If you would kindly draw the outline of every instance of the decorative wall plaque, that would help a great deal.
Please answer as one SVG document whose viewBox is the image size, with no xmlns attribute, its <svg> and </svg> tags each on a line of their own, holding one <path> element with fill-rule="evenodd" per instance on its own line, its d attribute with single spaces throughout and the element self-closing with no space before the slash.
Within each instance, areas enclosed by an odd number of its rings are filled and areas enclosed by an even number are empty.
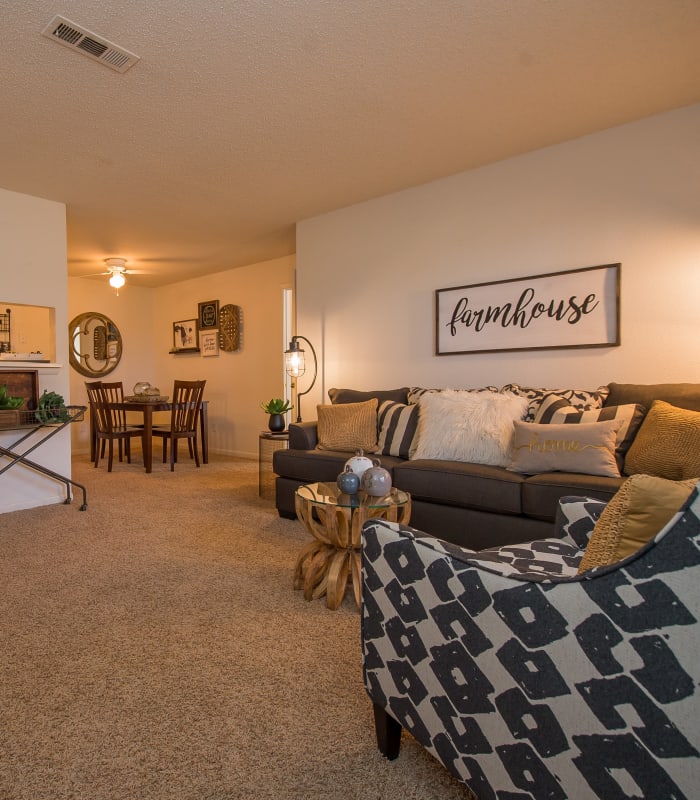
<svg viewBox="0 0 700 800">
<path fill-rule="evenodd" d="M 219 318 L 220 327 L 219 334 L 219 341 L 221 350 L 225 352 L 231 352 L 239 349 L 240 343 L 240 308 L 236 305 L 228 304 L 221 307 Z"/>
<path fill-rule="evenodd" d="M 198 304 L 198 321 L 200 330 L 216 328 L 218 327 L 219 308 L 219 301 L 217 300 L 203 302 Z"/>
</svg>

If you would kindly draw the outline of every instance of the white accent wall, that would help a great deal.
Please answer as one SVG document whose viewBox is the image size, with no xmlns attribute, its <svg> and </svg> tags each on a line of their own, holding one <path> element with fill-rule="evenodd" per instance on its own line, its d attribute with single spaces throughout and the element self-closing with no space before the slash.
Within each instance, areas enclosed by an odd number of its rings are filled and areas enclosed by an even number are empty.
<svg viewBox="0 0 700 800">
<path fill-rule="evenodd" d="M 55 309 L 56 341 L 55 361 L 60 367 L 45 368 L 39 365 L 39 395 L 45 390 L 54 391 L 69 399 L 69 374 L 67 340 L 67 323 L 66 216 L 63 204 L 0 189 L 0 302 L 51 307 Z M 65 486 L 18 464 L 0 474 L 0 513 L 59 502 L 65 500 Z M 30 458 L 62 475 L 71 476 L 70 429 L 64 429 L 37 448 Z M 0 430 L 0 444 L 5 447 L 14 447 L 13 443 L 23 432 Z M 6 458 L 0 458 L 0 469 L 9 463 Z M 32 445 L 37 440 L 33 436 L 22 448 Z M 0 368 L 0 385 L 3 373 Z"/>
<path fill-rule="evenodd" d="M 700 380 L 700 105 L 696 105 L 513 158 L 307 220 L 297 225 L 297 330 L 315 343 L 322 365 L 318 386 L 305 400 L 307 419 L 315 402 L 328 402 L 326 391 L 333 386 L 366 389 L 408 385 L 464 388 L 511 382 L 542 386 L 592 388 L 612 381 L 646 383 Z M 621 262 L 621 347 L 434 356 L 434 293 L 436 289 Z"/>
</svg>

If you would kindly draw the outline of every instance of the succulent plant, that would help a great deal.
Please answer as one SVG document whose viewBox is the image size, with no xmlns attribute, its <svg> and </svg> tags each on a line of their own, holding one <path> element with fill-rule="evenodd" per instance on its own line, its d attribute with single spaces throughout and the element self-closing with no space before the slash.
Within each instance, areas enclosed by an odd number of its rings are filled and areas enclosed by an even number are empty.
<svg viewBox="0 0 700 800">
<path fill-rule="evenodd" d="M 8 394 L 6 385 L 0 386 L 0 409 L 16 409 L 23 405 L 24 401 L 23 397 L 15 397 Z"/>
<path fill-rule="evenodd" d="M 284 400 L 281 398 L 274 398 L 267 402 L 262 402 L 260 406 L 262 410 L 269 414 L 283 414 L 292 409 L 293 407 L 288 400 Z"/>
</svg>

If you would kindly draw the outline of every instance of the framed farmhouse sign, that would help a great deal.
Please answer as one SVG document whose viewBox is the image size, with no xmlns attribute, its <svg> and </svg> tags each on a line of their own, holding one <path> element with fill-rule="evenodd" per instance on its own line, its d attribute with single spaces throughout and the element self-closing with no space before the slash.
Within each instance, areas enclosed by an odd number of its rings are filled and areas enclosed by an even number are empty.
<svg viewBox="0 0 700 800">
<path fill-rule="evenodd" d="M 612 347 L 620 345 L 620 263 L 514 279 L 436 290 L 436 355 L 442 355 L 520 350 L 568 348 Z"/>
</svg>

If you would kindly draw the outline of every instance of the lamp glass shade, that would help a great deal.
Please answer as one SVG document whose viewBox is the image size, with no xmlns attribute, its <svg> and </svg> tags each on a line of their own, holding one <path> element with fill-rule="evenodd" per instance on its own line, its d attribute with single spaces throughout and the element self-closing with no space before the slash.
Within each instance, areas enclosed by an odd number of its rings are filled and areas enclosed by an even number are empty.
<svg viewBox="0 0 700 800">
<path fill-rule="evenodd" d="M 113 272 L 109 279 L 110 286 L 116 289 L 123 287 L 125 283 L 125 279 L 124 275 L 120 272 Z"/>
<path fill-rule="evenodd" d="M 294 378 L 297 378 L 303 375 L 305 371 L 305 363 L 304 350 L 299 348 L 297 343 L 295 341 L 285 353 L 285 367 L 287 374 Z"/>
</svg>

